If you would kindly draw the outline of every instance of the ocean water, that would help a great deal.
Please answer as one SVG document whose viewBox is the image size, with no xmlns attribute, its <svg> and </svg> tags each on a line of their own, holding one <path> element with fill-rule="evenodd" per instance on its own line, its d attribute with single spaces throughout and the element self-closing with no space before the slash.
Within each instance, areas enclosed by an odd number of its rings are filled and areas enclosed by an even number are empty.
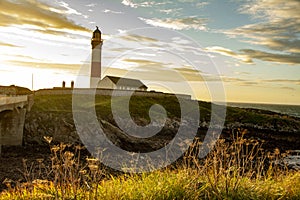
<svg viewBox="0 0 300 200">
<path fill-rule="evenodd" d="M 272 104 L 265 104 L 247 103 L 230 103 L 226 102 L 228 106 L 244 108 L 253 108 L 258 109 L 271 111 L 275 112 L 292 116 L 300 118 L 300 105 L 290 105 Z"/>
</svg>

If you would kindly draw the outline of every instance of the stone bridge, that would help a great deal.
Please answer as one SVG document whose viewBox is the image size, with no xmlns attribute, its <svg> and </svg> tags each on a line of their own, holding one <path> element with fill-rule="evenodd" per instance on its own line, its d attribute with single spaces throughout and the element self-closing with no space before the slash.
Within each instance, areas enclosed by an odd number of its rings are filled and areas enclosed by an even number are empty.
<svg viewBox="0 0 300 200">
<path fill-rule="evenodd" d="M 25 115 L 28 110 L 29 112 L 34 101 L 33 99 L 33 95 L 13 95 L 15 96 L 0 95 L 0 145 L 22 145 L 23 137 L 23 132 L 25 119 Z"/>
</svg>

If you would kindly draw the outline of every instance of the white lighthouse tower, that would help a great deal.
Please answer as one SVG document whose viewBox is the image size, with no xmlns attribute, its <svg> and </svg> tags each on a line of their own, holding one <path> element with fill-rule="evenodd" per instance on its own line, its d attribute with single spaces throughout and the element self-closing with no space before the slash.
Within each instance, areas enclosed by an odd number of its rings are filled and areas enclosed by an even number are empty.
<svg viewBox="0 0 300 200">
<path fill-rule="evenodd" d="M 92 50 L 91 67 L 90 84 L 90 88 L 97 88 L 98 83 L 101 79 L 101 57 L 103 41 L 101 38 L 101 32 L 98 27 L 99 26 L 96 26 L 96 30 L 93 32 L 93 36 L 91 40 Z"/>
</svg>

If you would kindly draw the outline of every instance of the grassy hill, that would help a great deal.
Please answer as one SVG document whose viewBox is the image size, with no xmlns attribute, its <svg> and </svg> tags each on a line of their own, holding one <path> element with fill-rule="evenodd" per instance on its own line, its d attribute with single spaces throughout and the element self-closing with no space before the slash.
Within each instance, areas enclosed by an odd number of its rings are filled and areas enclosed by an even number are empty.
<svg viewBox="0 0 300 200">
<path fill-rule="evenodd" d="M 243 125 L 256 125 L 266 128 L 259 137 L 265 136 L 267 128 L 276 122 L 279 127 L 293 127 L 299 131 L 299 119 L 266 111 L 251 109 L 227 108 L 226 123 L 226 132 L 230 125 L 238 124 L 236 128 L 241 137 L 229 142 L 224 139 L 218 140 L 214 150 L 204 159 L 199 159 L 189 152 L 183 156 L 182 161 L 164 169 L 137 174 L 131 173 L 114 173 L 94 158 L 85 158 L 80 145 L 72 146 L 64 144 L 53 143 L 53 141 L 72 141 L 76 141 L 76 129 L 73 122 L 72 95 L 36 95 L 34 105 L 26 117 L 25 132 L 26 142 L 39 143 L 45 146 L 43 136 L 49 136 L 50 151 L 44 156 L 50 156 L 44 160 L 37 159 L 31 163 L 23 161 L 24 168 L 22 173 L 26 183 L 6 179 L 2 182 L 9 189 L 0 193 L 0 199 L 300 199 L 299 183 L 300 175 L 298 171 L 292 171 L 274 164 L 281 156 L 278 149 L 267 152 L 262 148 L 261 140 L 252 139 L 256 132 L 247 134 L 238 129 Z M 147 97 L 133 96 L 130 102 L 130 112 L 133 119 L 139 124 L 146 125 L 149 121 L 149 108 L 156 103 L 165 108 L 168 118 L 172 121 L 180 121 L 181 112 L 178 100 L 174 97 Z M 112 127 L 115 123 L 111 111 L 111 100 L 109 96 L 95 96 L 95 108 L 98 119 L 110 122 Z M 211 103 L 199 101 L 200 122 L 209 122 L 211 114 Z M 286 137 L 294 137 L 288 147 L 293 143 L 297 145 L 298 132 L 279 132 Z M 86 96 L 81 96 L 82 100 L 79 104 L 82 108 L 94 107 Z M 265 137 L 275 144 L 278 138 L 271 140 L 276 131 L 273 131 Z M 116 102 L 123 102 L 125 97 L 116 97 Z M 130 142 L 131 147 L 136 147 L 138 143 Z M 28 145 L 37 148 L 41 151 L 40 145 Z M 158 143 L 162 138 L 157 137 L 154 143 Z M 14 152 L 9 151 L 10 155 L 15 156 Z M 171 135 L 173 130 L 165 132 Z M 120 104 L 120 109 L 127 109 Z M 279 145 L 284 145 L 280 139 Z M 125 137 L 119 139 L 126 141 Z"/>
<path fill-rule="evenodd" d="M 261 126 L 268 125 L 273 126 L 275 122 L 278 127 L 294 127 L 296 130 L 300 128 L 300 119 L 268 111 L 253 109 L 247 109 L 232 107 L 227 107 L 226 119 L 225 123 L 226 125 L 238 122 L 238 123 L 258 125 Z M 165 108 L 168 117 L 180 119 L 181 115 L 180 105 L 176 97 L 169 96 L 163 97 L 153 97 L 133 96 L 130 100 L 129 108 L 132 118 L 137 119 L 144 119 L 149 120 L 149 110 L 152 105 L 158 104 Z M 32 109 L 32 113 L 72 113 L 72 95 L 35 95 L 35 103 Z M 113 117 L 111 111 L 111 97 L 96 95 L 94 103 L 96 112 L 99 118 L 111 121 Z M 209 122 L 211 115 L 211 104 L 208 102 L 198 101 L 200 116 L 200 121 L 204 121 Z M 126 98 L 122 97 L 115 97 L 117 102 L 122 102 Z M 82 106 L 94 106 L 92 105 L 85 105 L 85 98 L 83 95 Z M 117 108 L 121 110 L 128 108 L 120 106 Z"/>
</svg>

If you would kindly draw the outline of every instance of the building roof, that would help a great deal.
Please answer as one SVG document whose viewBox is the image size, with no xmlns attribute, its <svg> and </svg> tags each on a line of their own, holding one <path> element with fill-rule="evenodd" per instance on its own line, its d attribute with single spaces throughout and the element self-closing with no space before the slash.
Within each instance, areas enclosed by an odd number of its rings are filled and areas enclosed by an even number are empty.
<svg viewBox="0 0 300 200">
<path fill-rule="evenodd" d="M 100 33 L 101 35 L 101 31 L 100 31 L 98 26 L 96 26 L 96 30 L 92 33 Z"/>
<path fill-rule="evenodd" d="M 108 78 L 115 84 L 117 84 L 121 86 L 133 87 L 140 88 L 146 88 L 147 90 L 147 86 L 143 84 L 140 80 L 127 78 L 118 77 L 110 76 L 105 76 Z"/>
</svg>

